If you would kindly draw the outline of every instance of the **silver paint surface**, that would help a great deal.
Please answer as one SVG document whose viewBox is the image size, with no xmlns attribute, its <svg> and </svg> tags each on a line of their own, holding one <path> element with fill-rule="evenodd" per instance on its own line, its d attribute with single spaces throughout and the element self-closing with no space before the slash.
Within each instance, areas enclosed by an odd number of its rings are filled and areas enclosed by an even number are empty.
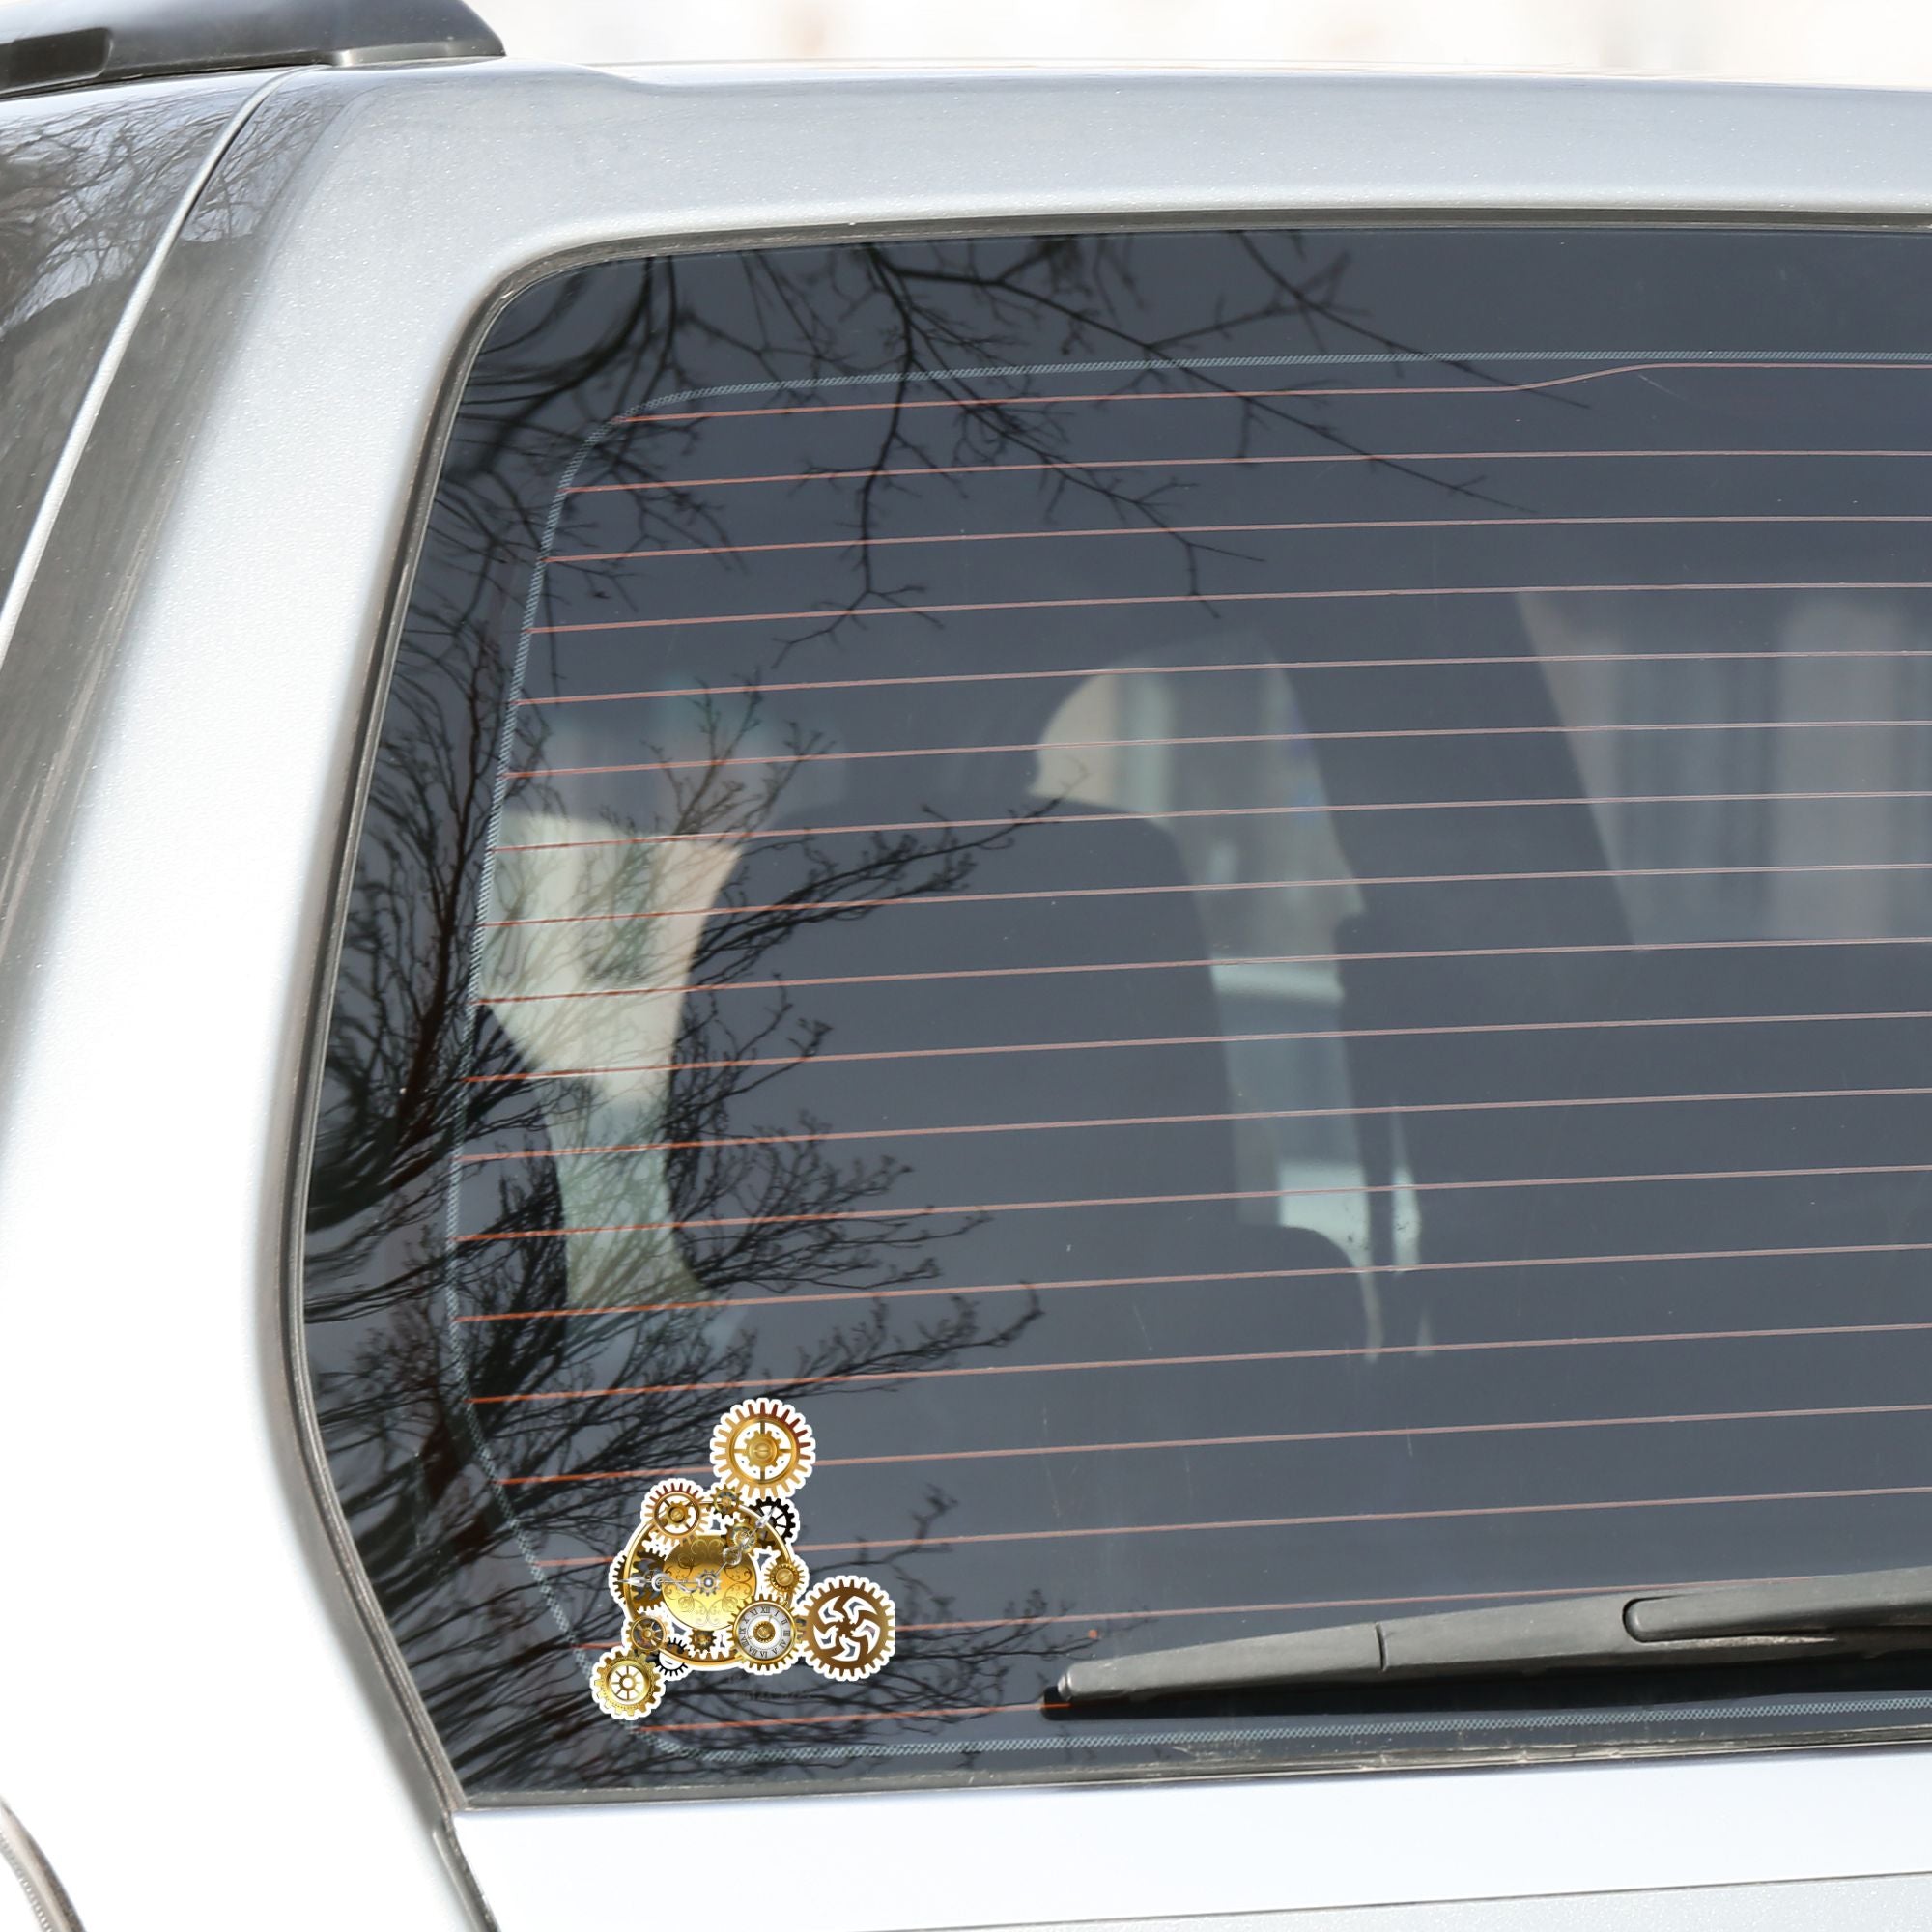
<svg viewBox="0 0 1932 1932">
<path fill-rule="evenodd" d="M 0 1768 L 96 1928 L 194 1916 L 205 1924 L 461 1924 L 465 1908 L 436 1860 L 469 1858 L 505 1932 L 604 1917 L 648 1861 L 668 1814 L 645 1804 L 463 1812 L 443 1835 L 452 1788 L 357 1587 L 332 1499 L 318 1492 L 290 1301 L 312 1074 L 346 850 L 408 540 L 447 402 L 484 320 L 509 288 L 572 258 L 663 246 L 754 245 L 810 236 L 1170 221 L 1684 216 L 1924 221 L 1932 214 L 1932 96 L 1683 86 L 1148 74 L 628 78 L 504 66 L 291 76 L 253 113 L 169 256 L 77 466 L 0 672 L 0 850 L 13 856 L 0 886 L 0 1437 L 12 1548 L 32 1562 L 3 1609 L 8 1710 Z M 1047 1792 L 926 1794 L 703 1805 L 690 1826 L 778 1833 L 812 1924 L 917 1926 L 1214 1912 L 1916 1870 L 1926 1863 L 1932 1752 L 1884 1752 Z M 1880 1893 L 1839 1887 L 1812 1923 L 1885 1923 Z M 1140 1884 L 1149 1844 L 1182 1847 L 1185 1901 Z M 104 1579 L 130 1528 L 149 1567 L 135 1606 Z M 885 1844 L 897 1884 L 856 1883 L 846 1847 Z M 138 1791 L 99 1840 L 104 1795 L 128 1785 Z M 1421 1932 L 1423 1916 L 1362 1918 Z"/>
<path fill-rule="evenodd" d="M 1757 1902 L 1782 1887 L 1851 1875 L 1926 1874 L 1932 1862 L 1923 1821 L 1932 1803 L 1932 1751 L 1873 1749 L 1718 1758 L 1091 1787 L 472 1811 L 458 1816 L 458 1835 L 505 1932 L 589 1921 L 613 1871 L 646 1864 L 668 1830 L 680 1843 L 786 1844 L 797 1877 L 786 1905 L 799 1932 L 900 1932 L 900 1928 L 1113 1922 L 1151 1931 L 1201 1923 L 1298 1928 L 1302 1910 L 1350 1932 L 1423 1932 L 1431 1918 L 1382 1907 L 1524 1897 L 1528 1924 L 1549 1896 L 1587 1894 L 1565 1927 L 1640 1925 L 1631 1898 L 1698 1888 L 1705 1904 L 1696 1923 L 1724 1931 L 1752 1926 Z M 1848 1885 L 1839 1896 L 1855 1913 L 1810 1923 L 1874 1929 L 1918 1922 L 1885 1916 L 1883 1887 L 1864 1907 Z M 1932 1900 L 1932 1877 L 1892 1889 Z"/>
<path fill-rule="evenodd" d="M 0 1932 L 82 1932 L 66 1892 L 31 1834 L 5 1803 L 0 1801 L 0 1863 L 16 1883 L 11 1889 L 0 1879 Z"/>
<path fill-rule="evenodd" d="M 258 82 L 224 78 L 183 86 L 128 88 L 118 95 L 0 102 L 0 597 L 5 589 L 86 395 L 140 274 L 215 145 Z"/>
</svg>

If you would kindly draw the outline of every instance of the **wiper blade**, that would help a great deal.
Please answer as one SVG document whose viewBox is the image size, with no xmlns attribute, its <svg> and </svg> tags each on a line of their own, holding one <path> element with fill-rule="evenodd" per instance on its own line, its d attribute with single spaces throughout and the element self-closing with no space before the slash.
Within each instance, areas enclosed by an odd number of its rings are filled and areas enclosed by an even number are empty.
<svg viewBox="0 0 1932 1932">
<path fill-rule="evenodd" d="M 1695 1666 L 1932 1648 L 1932 1567 L 1911 1567 L 1817 1578 L 1645 1592 L 1630 1591 L 1303 1630 L 1264 1636 L 1183 1646 L 1071 1664 L 1059 1681 L 1059 1697 L 1069 1705 L 1309 1685 L 1532 1674 L 1550 1670 Z"/>
</svg>

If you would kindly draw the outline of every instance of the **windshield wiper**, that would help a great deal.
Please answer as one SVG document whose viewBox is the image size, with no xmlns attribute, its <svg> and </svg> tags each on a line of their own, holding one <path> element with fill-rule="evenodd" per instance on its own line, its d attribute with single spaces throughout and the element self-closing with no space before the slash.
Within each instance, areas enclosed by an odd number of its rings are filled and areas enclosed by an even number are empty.
<svg viewBox="0 0 1932 1932">
<path fill-rule="evenodd" d="M 1932 1648 L 1932 1567 L 1912 1567 L 1808 1579 L 1604 1595 L 1341 1625 L 1075 1662 L 1059 1679 L 1059 1696 L 1069 1705 L 1321 1684 L 1533 1674 L 1549 1670 L 1703 1666 Z"/>
</svg>

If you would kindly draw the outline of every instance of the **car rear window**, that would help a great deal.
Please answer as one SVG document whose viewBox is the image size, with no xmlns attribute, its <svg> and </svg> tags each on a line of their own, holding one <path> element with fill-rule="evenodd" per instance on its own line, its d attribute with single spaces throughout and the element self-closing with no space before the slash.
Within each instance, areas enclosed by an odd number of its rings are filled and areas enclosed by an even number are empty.
<svg viewBox="0 0 1932 1932">
<path fill-rule="evenodd" d="M 1788 1740 L 1924 1724 L 1932 1685 L 1912 1662 L 1416 1692 L 1333 1690 L 1067 1714 L 1051 1688 L 1072 1659 L 1376 1616 L 1640 1586 L 1827 1574 L 1920 1561 L 1932 1528 L 1928 938 L 1932 938 L 1932 284 L 1916 236 L 1702 229 L 1151 233 L 893 242 L 612 261 L 542 281 L 497 318 L 467 381 L 413 577 L 356 850 L 317 1131 L 304 1287 L 306 1374 L 358 1556 L 456 1775 L 472 1794 L 914 1784 Z M 611 1575 L 655 1485 L 708 1492 L 717 1422 L 739 1405 L 809 1424 L 817 1462 L 772 1523 L 800 1577 L 867 1579 L 895 1642 L 872 1674 L 663 1665 L 658 1702 L 618 1723 L 598 1669 L 629 1638 Z"/>
</svg>

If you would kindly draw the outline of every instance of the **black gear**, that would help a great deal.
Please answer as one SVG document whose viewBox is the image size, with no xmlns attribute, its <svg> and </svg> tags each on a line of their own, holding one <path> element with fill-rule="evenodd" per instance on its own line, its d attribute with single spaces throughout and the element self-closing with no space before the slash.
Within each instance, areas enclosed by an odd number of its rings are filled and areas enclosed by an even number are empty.
<svg viewBox="0 0 1932 1932">
<path fill-rule="evenodd" d="M 802 1520 L 796 1505 L 786 1498 L 766 1498 L 751 1506 L 764 1523 L 789 1545 L 796 1539 L 802 1526 Z"/>
</svg>

